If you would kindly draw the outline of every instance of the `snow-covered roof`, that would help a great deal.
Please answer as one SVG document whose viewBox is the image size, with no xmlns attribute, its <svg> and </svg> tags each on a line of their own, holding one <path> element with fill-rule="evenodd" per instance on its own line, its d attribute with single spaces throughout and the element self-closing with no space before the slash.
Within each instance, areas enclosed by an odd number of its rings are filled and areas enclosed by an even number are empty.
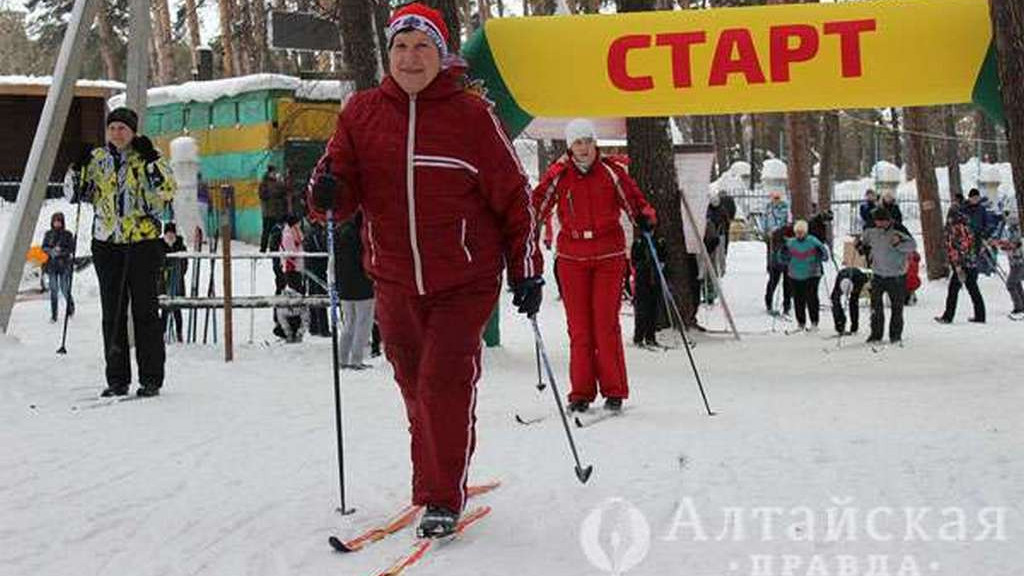
<svg viewBox="0 0 1024 576">
<path fill-rule="evenodd" d="M 44 86 L 49 86 L 52 82 L 52 76 L 33 76 L 11 75 L 0 75 L 0 85 Z M 109 80 L 99 80 L 79 79 L 76 83 L 77 87 L 101 88 L 112 90 L 125 90 L 127 86 L 123 83 Z"/>
<path fill-rule="evenodd" d="M 347 94 L 354 90 L 354 83 L 346 81 L 332 80 L 305 80 L 290 76 L 277 74 L 256 74 L 253 75 L 206 81 L 192 81 L 177 85 L 150 88 L 147 93 L 147 103 L 149 107 L 188 102 L 212 102 L 220 98 L 231 97 L 250 92 L 269 90 L 294 91 L 296 98 L 319 101 L 339 101 Z M 124 104 L 125 94 L 117 94 L 107 102 L 112 109 Z"/>
<path fill-rule="evenodd" d="M 874 165 L 872 173 L 877 182 L 900 183 L 902 179 L 902 174 L 900 169 L 893 164 L 886 161 L 880 161 Z"/>
<path fill-rule="evenodd" d="M 788 171 L 786 163 L 780 160 L 772 158 L 764 161 L 762 169 L 762 179 L 784 180 L 788 178 Z"/>
</svg>

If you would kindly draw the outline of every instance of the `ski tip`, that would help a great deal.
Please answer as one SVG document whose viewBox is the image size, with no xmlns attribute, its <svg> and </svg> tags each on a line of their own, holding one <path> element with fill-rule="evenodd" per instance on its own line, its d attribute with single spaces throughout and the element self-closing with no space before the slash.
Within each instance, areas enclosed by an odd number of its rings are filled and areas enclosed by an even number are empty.
<svg viewBox="0 0 1024 576">
<path fill-rule="evenodd" d="M 576 467 L 576 473 L 577 477 L 582 484 L 586 484 L 590 478 L 593 471 L 593 467 L 594 466 L 590 465 L 583 468 Z"/>
<path fill-rule="evenodd" d="M 345 543 L 335 536 L 331 536 L 328 538 L 328 542 L 332 549 L 340 553 L 350 553 L 355 551 L 357 549 L 352 548 L 345 544 Z"/>
</svg>

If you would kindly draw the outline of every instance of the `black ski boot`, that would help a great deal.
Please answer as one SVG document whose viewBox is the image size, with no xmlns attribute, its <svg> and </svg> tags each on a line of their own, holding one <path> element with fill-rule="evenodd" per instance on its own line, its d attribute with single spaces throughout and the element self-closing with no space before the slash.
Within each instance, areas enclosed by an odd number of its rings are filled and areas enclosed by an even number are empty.
<svg viewBox="0 0 1024 576">
<path fill-rule="evenodd" d="M 158 396 L 160 393 L 160 388 L 157 386 L 143 386 L 137 390 L 137 396 L 145 398 L 150 397 Z"/>
<path fill-rule="evenodd" d="M 428 505 L 420 521 L 417 531 L 417 537 L 422 538 L 438 539 L 453 536 L 458 522 L 459 514 L 449 509 L 440 506 Z"/>
<path fill-rule="evenodd" d="M 101 397 L 127 396 L 128 392 L 128 387 L 121 387 L 109 386 L 101 392 Z"/>
<path fill-rule="evenodd" d="M 621 412 L 623 403 L 623 398 L 606 398 L 604 405 L 604 409 L 610 412 Z"/>
<path fill-rule="evenodd" d="M 567 407 L 568 412 L 573 413 L 584 413 L 588 411 L 590 403 L 585 401 L 577 400 L 569 403 Z"/>
</svg>

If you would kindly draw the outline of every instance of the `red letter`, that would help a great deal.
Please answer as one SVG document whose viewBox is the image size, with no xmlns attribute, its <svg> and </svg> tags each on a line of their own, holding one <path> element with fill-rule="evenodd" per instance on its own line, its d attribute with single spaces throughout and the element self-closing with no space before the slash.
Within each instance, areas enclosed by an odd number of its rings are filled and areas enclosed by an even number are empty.
<svg viewBox="0 0 1024 576">
<path fill-rule="evenodd" d="M 790 78 L 790 64 L 811 60 L 817 54 L 819 47 L 819 40 L 817 31 L 814 27 L 806 25 L 790 25 L 788 26 L 775 26 L 770 28 L 770 44 L 771 74 L 772 82 L 788 82 Z M 790 47 L 790 38 L 797 38 L 800 42 L 794 47 Z"/>
<path fill-rule="evenodd" d="M 620 37 L 613 41 L 609 49 L 607 60 L 608 76 L 614 86 L 625 91 L 644 91 L 653 89 L 654 84 L 652 76 L 630 76 L 626 67 L 627 55 L 630 50 L 636 49 L 649 48 L 651 44 L 651 38 L 647 35 L 632 35 Z"/>
<path fill-rule="evenodd" d="M 709 85 L 714 86 L 726 85 L 729 74 L 740 73 L 744 74 L 748 84 L 759 84 L 767 82 L 759 62 L 755 47 L 749 31 L 745 29 L 728 29 L 723 31 L 719 39 L 712 64 Z M 738 50 L 737 59 L 732 58 L 734 48 Z"/>
<path fill-rule="evenodd" d="M 825 23 L 824 28 L 824 34 L 836 34 L 840 36 L 840 44 L 842 63 L 842 76 L 846 78 L 859 77 L 863 75 L 860 45 L 860 34 L 866 32 L 874 32 L 877 28 L 875 19 L 869 20 L 860 20 L 833 22 Z"/>
<path fill-rule="evenodd" d="M 694 44 L 702 44 L 706 42 L 706 32 L 692 32 L 690 33 L 674 33 L 660 34 L 656 36 L 656 46 L 671 46 L 672 50 L 673 74 L 674 87 L 679 88 L 692 87 L 692 72 L 690 54 L 690 46 Z"/>
</svg>

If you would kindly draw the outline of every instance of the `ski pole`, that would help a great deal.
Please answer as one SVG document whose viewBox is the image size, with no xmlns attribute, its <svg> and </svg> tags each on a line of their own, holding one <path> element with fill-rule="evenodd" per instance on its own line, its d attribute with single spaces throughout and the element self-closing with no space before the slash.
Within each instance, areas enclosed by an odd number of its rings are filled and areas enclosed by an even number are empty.
<svg viewBox="0 0 1024 576">
<path fill-rule="evenodd" d="M 344 462 L 343 428 L 340 384 L 341 386 L 338 350 L 338 296 L 336 280 L 333 210 L 327 210 L 326 217 L 328 252 L 328 268 L 327 272 L 330 303 L 333 379 L 336 433 L 338 462 L 340 502 L 339 512 L 343 515 L 347 515 L 356 511 L 346 506 Z"/>
<path fill-rule="evenodd" d="M 677 326 L 683 338 L 684 347 L 706 410 L 709 416 L 716 415 L 711 409 L 693 356 L 690 343 L 683 326 L 683 319 L 672 295 L 668 284 L 665 278 L 661 263 L 658 257 L 653 240 L 650 232 L 644 231 L 643 235 L 647 243 L 656 269 L 658 273 L 662 290 L 662 295 L 671 320 L 673 310 L 678 321 Z"/>
<path fill-rule="evenodd" d="M 65 299 L 65 314 L 63 326 L 61 344 L 56 353 L 63 355 L 67 355 L 66 343 L 69 318 L 69 309 L 68 302 L 73 300 L 72 294 L 75 269 L 75 261 L 77 250 L 77 243 L 78 239 L 82 198 L 79 197 L 76 209 L 75 224 L 69 274 L 68 289 Z"/>
<path fill-rule="evenodd" d="M 542 373 L 540 351 L 539 343 L 535 342 L 535 356 L 536 360 L 537 380 L 536 389 L 541 392 L 547 387 L 543 380 Z"/>
<path fill-rule="evenodd" d="M 557 386 L 552 368 L 545 349 L 535 315 L 530 315 L 529 318 L 534 334 L 536 349 L 545 369 L 561 419 L 571 452 L 575 462 L 575 473 L 579 481 L 585 485 L 593 471 L 593 465 L 582 466 L 580 459 Z"/>
</svg>

